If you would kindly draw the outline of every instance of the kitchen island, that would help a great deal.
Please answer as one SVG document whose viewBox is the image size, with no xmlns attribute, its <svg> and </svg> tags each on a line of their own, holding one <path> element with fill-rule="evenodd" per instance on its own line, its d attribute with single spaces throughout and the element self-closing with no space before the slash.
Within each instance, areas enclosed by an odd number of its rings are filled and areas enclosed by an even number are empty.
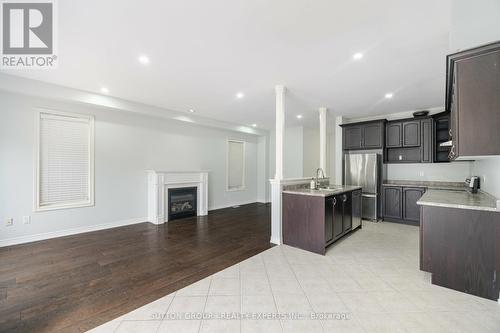
<svg viewBox="0 0 500 333">
<path fill-rule="evenodd" d="M 324 255 L 326 247 L 333 243 L 353 230 L 361 227 L 361 186 L 329 186 L 322 189 L 314 190 L 302 188 L 282 191 L 282 205 L 283 239 L 284 244 L 300 248 L 305 250 Z"/>
<path fill-rule="evenodd" d="M 500 211 L 497 207 L 497 199 L 483 192 L 473 194 L 466 191 L 434 190 L 428 190 L 417 203 L 421 208 L 420 221 L 420 269 L 432 273 L 432 283 L 441 286 L 497 301 L 499 297 L 500 285 L 497 276 L 500 271 Z"/>
</svg>

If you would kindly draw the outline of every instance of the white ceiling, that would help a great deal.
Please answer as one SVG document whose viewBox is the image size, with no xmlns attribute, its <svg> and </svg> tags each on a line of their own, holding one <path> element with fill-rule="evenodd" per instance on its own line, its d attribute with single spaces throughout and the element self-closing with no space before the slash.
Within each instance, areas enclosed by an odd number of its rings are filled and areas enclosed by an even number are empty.
<svg viewBox="0 0 500 333">
<path fill-rule="evenodd" d="M 274 124 L 274 85 L 283 84 L 289 88 L 286 103 L 289 124 L 316 123 L 318 107 L 325 106 L 337 113 L 348 117 L 381 114 L 433 107 L 443 105 L 445 57 L 449 50 L 451 0 L 358 0 L 354 1 L 326 0 L 221 0 L 133 1 L 72 0 L 58 1 L 59 23 L 59 68 L 55 70 L 9 71 L 4 72 L 98 93 L 103 85 L 108 87 L 112 96 L 178 111 L 196 110 L 198 115 L 245 125 L 256 123 L 263 128 L 272 128 Z M 136 60 L 142 53 L 149 56 L 151 64 L 144 66 Z M 364 52 L 363 60 L 354 61 L 351 56 L 357 52 Z M 383 99 L 386 92 L 394 92 L 393 100 Z M 238 91 L 244 92 L 244 99 L 234 98 Z M 294 116 L 299 113 L 305 116 L 300 122 Z"/>
</svg>

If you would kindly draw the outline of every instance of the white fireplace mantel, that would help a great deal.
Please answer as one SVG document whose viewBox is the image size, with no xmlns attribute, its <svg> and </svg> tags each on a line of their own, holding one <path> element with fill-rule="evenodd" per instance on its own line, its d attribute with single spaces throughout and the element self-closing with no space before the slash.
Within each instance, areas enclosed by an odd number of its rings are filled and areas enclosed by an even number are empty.
<svg viewBox="0 0 500 333">
<path fill-rule="evenodd" d="M 168 188 L 197 187 L 197 216 L 204 216 L 208 214 L 208 171 L 169 171 L 147 170 L 148 176 L 148 221 L 157 224 L 168 222 Z"/>
</svg>

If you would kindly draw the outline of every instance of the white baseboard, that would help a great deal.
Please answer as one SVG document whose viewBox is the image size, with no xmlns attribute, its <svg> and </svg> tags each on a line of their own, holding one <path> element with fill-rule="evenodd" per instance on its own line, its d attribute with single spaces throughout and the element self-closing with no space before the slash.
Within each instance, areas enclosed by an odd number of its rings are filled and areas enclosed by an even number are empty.
<svg viewBox="0 0 500 333">
<path fill-rule="evenodd" d="M 37 234 L 17 237 L 0 240 L 0 247 L 2 247 L 26 243 L 44 240 L 54 238 L 78 234 L 107 229 L 130 225 L 139 223 L 148 222 L 148 218 L 135 218 L 131 219 L 124 220 L 101 224 L 89 226 L 75 228 L 58 231 Z"/>
<path fill-rule="evenodd" d="M 252 201 L 248 201 L 236 203 L 229 204 L 217 206 L 213 206 L 209 207 L 208 211 L 214 210 L 228 208 L 236 206 L 238 206 L 255 203 L 258 202 L 254 200 Z"/>
<path fill-rule="evenodd" d="M 277 238 L 272 238 L 271 236 L 270 243 L 277 245 L 282 245 L 282 244 L 281 240 Z"/>
</svg>

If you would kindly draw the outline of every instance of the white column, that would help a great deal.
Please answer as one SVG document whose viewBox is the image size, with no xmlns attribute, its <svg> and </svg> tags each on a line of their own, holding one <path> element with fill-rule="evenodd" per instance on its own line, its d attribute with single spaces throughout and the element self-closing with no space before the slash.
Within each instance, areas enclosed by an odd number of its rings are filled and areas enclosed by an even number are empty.
<svg viewBox="0 0 500 333">
<path fill-rule="evenodd" d="M 276 166 L 275 171 L 275 175 L 274 179 L 279 180 L 283 179 L 283 158 L 284 142 L 283 142 L 285 127 L 285 103 L 284 99 L 286 88 L 280 84 L 275 87 L 276 95 L 276 120 L 275 143 L 275 156 L 276 154 L 275 162 Z"/>
<path fill-rule="evenodd" d="M 283 85 L 278 85 L 275 87 L 276 97 L 276 119 L 275 158 L 276 168 L 274 179 L 271 180 L 271 238 L 270 242 L 278 245 L 282 244 L 282 222 L 281 218 L 282 216 L 281 212 L 282 208 L 282 196 L 283 162 L 284 133 L 285 129 L 285 105 L 284 101 L 286 89 Z"/>
<path fill-rule="evenodd" d="M 320 133 L 320 167 L 326 174 L 327 170 L 327 108 L 325 107 L 320 107 L 319 109 Z"/>
<path fill-rule="evenodd" d="M 342 185 L 343 160 L 342 136 L 342 129 L 339 125 L 343 124 L 344 118 L 341 116 L 337 116 L 335 119 L 335 162 L 334 160 L 335 166 L 335 184 Z"/>
</svg>

